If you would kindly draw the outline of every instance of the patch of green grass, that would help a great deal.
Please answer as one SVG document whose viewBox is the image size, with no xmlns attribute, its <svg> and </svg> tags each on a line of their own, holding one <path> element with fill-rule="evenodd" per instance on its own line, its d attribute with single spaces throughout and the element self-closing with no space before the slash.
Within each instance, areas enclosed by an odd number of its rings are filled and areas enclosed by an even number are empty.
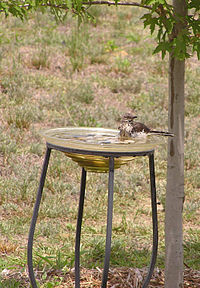
<svg viewBox="0 0 200 288">
<path fill-rule="evenodd" d="M 135 43 L 133 42 L 138 43 L 140 40 L 140 36 L 139 35 L 134 33 L 131 33 L 125 36 L 125 38 L 131 42 L 129 43 Z"/>
<path fill-rule="evenodd" d="M 0 282 L 0 287 L 3 288 L 19 288 L 23 287 L 22 285 L 18 280 L 12 279 L 2 280 L 2 282 L 0 277 L 1 284 Z"/>
<path fill-rule="evenodd" d="M 199 67 L 192 72 L 191 68 L 190 70 L 189 68 L 187 72 L 186 70 L 186 79 L 187 83 L 186 90 L 186 105 L 185 109 L 186 115 L 190 116 L 193 115 L 194 117 L 198 116 L 200 112 L 199 103 L 198 98 L 199 100 L 200 95 L 199 88 L 199 84 L 198 80 L 197 80 L 200 74 L 200 72 Z"/>
<path fill-rule="evenodd" d="M 49 68 L 49 55 L 48 51 L 44 48 L 37 48 L 39 49 L 35 51 L 33 57 L 32 55 L 31 63 L 36 69 Z"/>
<path fill-rule="evenodd" d="M 94 94 L 92 86 L 90 83 L 83 83 L 85 82 L 78 84 L 75 88 L 68 93 L 71 97 L 74 100 L 72 101 L 77 101 L 81 103 L 87 104 L 91 104 L 93 102 L 94 98 Z"/>
<path fill-rule="evenodd" d="M 85 53 L 88 46 L 89 37 L 88 30 L 86 29 L 78 31 L 77 29 L 74 29 L 71 34 L 70 37 L 66 43 L 68 49 L 68 53 L 70 57 L 70 61 L 73 69 L 73 71 L 78 71 L 83 68 L 84 62 L 84 56 L 87 54 Z"/>
<path fill-rule="evenodd" d="M 115 63 L 113 67 L 113 68 L 117 73 L 121 72 L 126 74 L 130 74 L 131 72 L 131 61 L 130 63 L 129 59 L 120 57 L 117 57 L 115 61 Z"/>
<path fill-rule="evenodd" d="M 111 79 L 107 79 L 107 80 L 104 85 L 104 86 L 109 87 L 112 93 L 129 93 L 138 94 L 141 90 L 141 81 L 137 79 L 134 83 L 134 80 L 132 79 L 130 79 L 118 77 L 118 78 Z"/>
<path fill-rule="evenodd" d="M 188 232 L 188 234 L 184 242 L 184 254 L 185 260 L 184 260 L 187 265 L 192 268 L 195 269 L 199 270 L 200 268 L 199 258 L 200 256 L 200 230 L 198 229 L 190 229 Z M 192 259 L 191 256 L 191 255 L 193 255 Z"/>
<path fill-rule="evenodd" d="M 195 216 L 197 212 L 200 208 L 200 204 L 194 200 L 195 201 L 186 202 L 184 207 L 185 215 L 185 219 L 190 220 L 195 217 Z"/>
<path fill-rule="evenodd" d="M 55 256 L 45 256 L 38 254 L 37 255 L 44 263 L 48 264 L 49 267 L 53 269 L 56 269 L 61 270 L 66 267 L 72 267 L 72 263 L 69 262 L 74 262 L 74 258 L 73 260 L 68 259 L 69 255 L 65 256 L 60 250 L 57 250 Z"/>
<path fill-rule="evenodd" d="M 30 153 L 37 155 L 41 157 L 43 156 L 43 148 L 41 144 L 39 143 L 31 143 L 30 148 Z"/>
<path fill-rule="evenodd" d="M 41 111 L 34 105 L 30 105 L 24 104 L 26 105 L 22 105 L 13 107 L 9 107 L 8 111 L 7 112 L 6 119 L 7 123 L 9 126 L 12 125 L 17 128 L 22 129 L 26 129 L 30 128 L 31 124 L 36 121 L 41 121 L 42 117 L 42 111 Z"/>
<path fill-rule="evenodd" d="M 16 153 L 17 151 L 17 146 L 16 139 L 14 139 L 7 137 L 3 132 L 1 128 L 0 131 L 0 138 L 1 142 L 0 151 L 1 155 L 6 156 L 4 155 L 9 155 L 11 153 Z"/>
<path fill-rule="evenodd" d="M 118 47 L 114 40 L 108 40 L 105 45 L 105 49 L 108 53 L 109 52 L 116 50 Z"/>
<path fill-rule="evenodd" d="M 28 96 L 28 90 L 29 86 L 27 81 L 26 80 L 26 76 L 21 73 L 25 73 L 21 70 L 21 67 L 16 67 L 14 63 L 12 69 L 12 71 L 7 75 L 2 78 L 1 83 L 2 96 L 7 99 L 12 103 L 18 105 L 22 104 L 26 99 Z"/>
</svg>

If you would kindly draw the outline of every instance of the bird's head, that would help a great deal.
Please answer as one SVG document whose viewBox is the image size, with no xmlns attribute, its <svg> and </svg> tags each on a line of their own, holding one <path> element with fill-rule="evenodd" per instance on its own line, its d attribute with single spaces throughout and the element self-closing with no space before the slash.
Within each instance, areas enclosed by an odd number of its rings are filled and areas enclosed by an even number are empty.
<svg viewBox="0 0 200 288">
<path fill-rule="evenodd" d="M 125 116 L 122 117 L 122 121 L 131 122 L 136 118 L 137 118 L 137 116 L 133 116 L 131 113 L 127 113 L 123 115 Z"/>
</svg>

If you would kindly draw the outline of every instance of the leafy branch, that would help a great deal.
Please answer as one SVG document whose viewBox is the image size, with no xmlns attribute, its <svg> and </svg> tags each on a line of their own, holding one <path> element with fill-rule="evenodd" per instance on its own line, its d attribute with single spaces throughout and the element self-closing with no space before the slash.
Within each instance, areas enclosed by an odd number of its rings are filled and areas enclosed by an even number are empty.
<svg viewBox="0 0 200 288">
<path fill-rule="evenodd" d="M 71 12 L 76 14 L 84 7 L 82 6 L 102 5 L 106 5 L 110 6 L 114 5 L 121 6 L 131 6 L 145 8 L 151 10 L 151 6 L 147 5 L 144 5 L 137 2 L 118 2 L 118 0 L 114 1 L 96 0 L 98 1 L 83 1 L 79 0 L 77 2 L 76 0 L 70 1 L 58 1 L 60 0 L 48 2 L 50 1 L 14 1 L 10 0 L 12 1 L 0 1 L 0 12 L 4 12 L 7 17 L 10 13 L 16 16 L 22 18 L 25 14 L 26 16 L 26 11 L 31 9 L 34 8 L 44 7 L 48 7 L 59 10 L 63 10 L 67 11 L 71 10 Z"/>
<path fill-rule="evenodd" d="M 198 59 L 200 59 L 200 0 L 185 0 L 187 5 L 187 9 L 191 14 L 186 14 L 185 17 L 180 17 L 179 15 L 175 15 L 173 6 L 168 3 L 167 0 L 141 0 L 141 2 L 122 2 L 118 0 L 111 1 L 101 0 L 88 1 L 78 0 L 10 0 L 0 1 L 0 12 L 4 12 L 7 17 L 10 13 L 11 14 L 22 19 L 26 18 L 29 10 L 35 10 L 39 8 L 43 11 L 48 7 L 58 20 L 63 20 L 69 11 L 78 16 L 80 22 L 85 17 L 89 18 L 93 18 L 93 17 L 88 10 L 92 5 L 105 5 L 128 6 L 145 8 L 148 12 L 142 16 L 144 27 L 150 27 L 151 34 L 156 33 L 157 45 L 153 53 L 162 53 L 162 58 L 164 58 L 167 52 L 173 53 L 175 57 L 181 60 L 188 58 L 195 52 L 197 53 Z M 181 30 L 176 28 L 181 25 Z"/>
<path fill-rule="evenodd" d="M 166 0 L 144 0 L 143 3 L 149 5 L 150 3 L 152 8 L 150 12 L 145 14 L 142 18 L 144 23 L 144 27 L 149 26 L 152 35 L 155 31 L 157 34 L 157 42 L 158 44 L 153 53 L 162 52 L 162 58 L 165 58 L 166 52 L 173 53 L 175 57 L 181 60 L 191 57 L 192 53 L 196 52 L 199 60 L 200 58 L 200 19 L 199 15 L 200 7 L 200 1 L 196 0 L 186 0 L 187 10 L 193 14 L 189 15 L 185 14 L 185 18 L 175 14 L 173 10 L 173 6 L 168 4 Z M 181 26 L 181 30 L 177 29 L 177 26 Z"/>
</svg>

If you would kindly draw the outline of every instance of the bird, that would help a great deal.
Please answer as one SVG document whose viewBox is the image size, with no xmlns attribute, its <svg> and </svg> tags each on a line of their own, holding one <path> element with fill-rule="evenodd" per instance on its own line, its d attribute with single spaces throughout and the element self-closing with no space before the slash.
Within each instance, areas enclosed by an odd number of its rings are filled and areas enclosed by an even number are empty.
<svg viewBox="0 0 200 288">
<path fill-rule="evenodd" d="M 149 128 L 144 124 L 140 122 L 136 122 L 134 119 L 138 118 L 130 113 L 127 113 L 122 117 L 121 122 L 118 128 L 119 130 L 119 134 L 120 138 L 126 138 L 124 139 L 130 138 L 134 138 L 138 136 L 144 136 L 152 134 L 153 135 L 169 136 L 172 137 L 174 136 L 173 133 L 162 131 L 153 130 Z"/>
</svg>

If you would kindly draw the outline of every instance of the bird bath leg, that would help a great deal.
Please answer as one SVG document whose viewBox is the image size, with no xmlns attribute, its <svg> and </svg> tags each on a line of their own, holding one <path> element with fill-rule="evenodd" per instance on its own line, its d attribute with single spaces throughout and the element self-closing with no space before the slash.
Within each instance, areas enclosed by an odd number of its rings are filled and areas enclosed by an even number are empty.
<svg viewBox="0 0 200 288">
<path fill-rule="evenodd" d="M 108 193 L 108 200 L 107 221 L 106 246 L 105 252 L 104 267 L 102 282 L 102 288 L 106 288 L 109 266 L 111 247 L 112 222 L 113 202 L 113 194 L 114 172 L 114 157 L 110 157 L 109 160 L 109 172 Z M 85 196 L 86 176 L 86 172 L 84 168 L 82 168 L 82 172 L 81 185 L 80 193 L 79 206 L 77 222 L 76 234 L 75 255 L 75 288 L 80 288 L 80 243 L 81 229 L 83 213 L 84 201 Z"/>
<path fill-rule="evenodd" d="M 111 242 L 112 228 L 112 224 L 113 204 L 113 196 L 114 176 L 114 157 L 110 157 L 109 160 L 109 173 L 108 192 L 108 199 L 107 218 L 107 224 L 106 243 L 105 255 L 104 264 L 104 268 L 103 272 L 102 283 L 101 288 L 106 288 L 108 275 L 110 258 L 111 248 Z"/>
<path fill-rule="evenodd" d="M 33 213 L 32 220 L 29 232 L 28 243 L 27 252 L 28 268 L 30 280 L 31 284 L 33 288 L 37 288 L 36 280 L 34 275 L 33 266 L 32 252 L 33 246 L 33 240 L 36 223 L 38 215 L 39 208 L 41 200 L 43 188 L 44 186 L 46 175 L 49 161 L 51 152 L 51 149 L 47 147 L 45 156 L 43 164 L 43 167 L 41 175 L 40 182 L 39 186 L 36 200 Z"/>
<path fill-rule="evenodd" d="M 154 268 L 156 262 L 158 246 L 158 230 L 157 215 L 157 211 L 156 192 L 155 175 L 154 158 L 154 154 L 152 153 L 150 154 L 149 155 L 149 166 L 150 174 L 151 194 L 151 199 L 152 213 L 153 233 L 153 245 L 152 252 L 151 261 L 148 273 L 144 282 L 142 288 L 144 288 L 148 287 L 148 285 L 152 276 Z"/>
<path fill-rule="evenodd" d="M 76 233 L 75 253 L 75 288 L 80 288 L 80 243 L 81 229 L 83 213 L 84 201 L 85 196 L 86 178 L 86 171 L 83 167 L 82 169 L 82 173 L 81 184 L 80 193 L 79 206 L 77 222 Z"/>
</svg>

